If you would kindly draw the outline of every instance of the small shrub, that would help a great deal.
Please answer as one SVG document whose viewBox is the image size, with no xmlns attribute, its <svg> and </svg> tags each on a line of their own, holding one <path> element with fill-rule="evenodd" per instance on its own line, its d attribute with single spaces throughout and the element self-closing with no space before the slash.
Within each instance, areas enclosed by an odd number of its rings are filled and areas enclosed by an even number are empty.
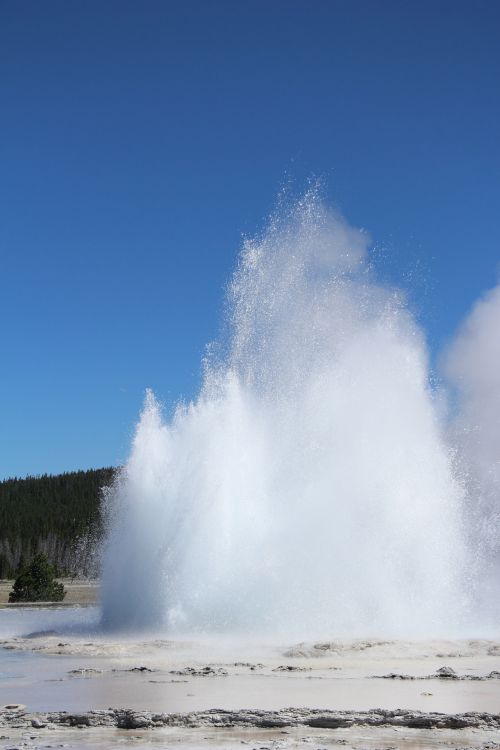
<svg viewBox="0 0 500 750">
<path fill-rule="evenodd" d="M 36 555 L 28 566 L 24 567 L 14 582 L 13 588 L 9 595 L 9 603 L 22 602 L 51 601 L 62 601 L 65 595 L 64 585 L 55 580 L 55 571 L 54 567 L 50 565 L 46 555 L 41 553 Z"/>
</svg>

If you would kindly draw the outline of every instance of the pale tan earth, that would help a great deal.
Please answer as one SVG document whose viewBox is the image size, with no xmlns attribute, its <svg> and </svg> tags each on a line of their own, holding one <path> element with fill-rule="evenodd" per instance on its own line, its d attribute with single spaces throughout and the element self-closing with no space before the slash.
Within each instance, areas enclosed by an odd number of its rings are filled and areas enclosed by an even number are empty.
<svg viewBox="0 0 500 750">
<path fill-rule="evenodd" d="M 84 606 L 97 604 L 99 597 L 99 583 L 95 581 L 85 581 L 63 578 L 59 580 L 65 585 L 66 595 L 62 603 L 67 606 L 78 605 Z M 0 580 L 0 606 L 8 604 L 8 599 L 14 580 Z M 21 606 L 19 604 L 8 606 Z"/>
<path fill-rule="evenodd" d="M 237 711 L 244 709 L 282 710 L 291 707 L 341 711 L 358 711 L 406 709 L 462 715 L 471 712 L 494 715 L 500 723 L 500 638 L 420 641 L 389 641 L 378 638 L 348 641 L 330 640 L 319 643 L 272 642 L 257 638 L 192 637 L 186 638 L 106 636 L 97 627 L 97 611 L 88 606 L 18 609 L 8 605 L 0 611 L 0 706 L 21 704 L 27 713 L 44 718 L 48 712 L 86 712 L 97 709 L 126 708 L 141 712 L 190 715 L 215 708 Z M 314 749 L 342 747 L 370 750 L 396 748 L 500 748 L 500 730 L 481 721 L 471 729 L 417 729 L 404 726 L 354 726 L 330 729 L 301 726 L 279 728 L 194 726 L 188 717 L 183 726 L 124 730 L 113 726 L 73 728 L 63 726 L 41 727 L 14 726 L 15 721 L 0 727 L 0 748 L 71 748 L 105 750 L 112 747 L 186 748 L 217 747 L 228 749 L 245 747 L 265 750 Z M 68 585 L 68 597 L 78 605 L 89 605 L 99 598 L 96 584 L 75 582 Z M 458 678 L 439 678 L 435 672 L 445 666 L 453 668 Z M 83 622 L 78 628 L 62 620 L 73 614 Z M 382 679 L 389 673 L 410 676 L 416 679 Z M 38 620 L 43 614 L 43 632 L 35 632 Z M 15 618 L 16 634 L 6 632 Z"/>
</svg>

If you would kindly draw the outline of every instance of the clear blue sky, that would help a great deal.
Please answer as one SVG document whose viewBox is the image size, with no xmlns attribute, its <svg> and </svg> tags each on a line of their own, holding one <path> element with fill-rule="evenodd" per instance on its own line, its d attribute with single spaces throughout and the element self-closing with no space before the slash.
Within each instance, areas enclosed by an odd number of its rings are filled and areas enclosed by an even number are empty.
<svg viewBox="0 0 500 750">
<path fill-rule="evenodd" d="M 2 349 L 0 400 L 0 477 L 111 465 L 124 460 L 146 386 L 152 387 L 167 404 L 196 393 L 204 344 L 218 334 L 224 291 L 243 235 L 260 229 L 287 174 L 300 186 L 312 174 L 324 177 L 327 194 L 353 224 L 364 226 L 385 250 L 383 274 L 406 287 L 428 333 L 432 352 L 437 353 L 477 296 L 497 281 L 500 241 L 500 2 L 427 0 L 267 0 L 237 1 L 78 0 L 0 2 L 0 324 Z"/>
</svg>

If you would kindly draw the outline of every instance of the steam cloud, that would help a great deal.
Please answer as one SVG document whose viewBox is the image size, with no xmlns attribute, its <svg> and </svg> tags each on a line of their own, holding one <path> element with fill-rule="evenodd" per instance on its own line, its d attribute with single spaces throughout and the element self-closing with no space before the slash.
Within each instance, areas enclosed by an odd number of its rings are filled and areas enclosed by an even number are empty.
<svg viewBox="0 0 500 750">
<path fill-rule="evenodd" d="M 500 589 L 500 286 L 497 286 L 478 300 L 459 330 L 445 357 L 445 372 L 451 385 L 455 390 L 455 415 L 450 426 L 450 438 L 457 451 L 457 466 L 467 490 L 467 505 L 464 511 L 468 532 L 476 594 L 483 609 L 499 614 L 498 604 Z"/>
</svg>

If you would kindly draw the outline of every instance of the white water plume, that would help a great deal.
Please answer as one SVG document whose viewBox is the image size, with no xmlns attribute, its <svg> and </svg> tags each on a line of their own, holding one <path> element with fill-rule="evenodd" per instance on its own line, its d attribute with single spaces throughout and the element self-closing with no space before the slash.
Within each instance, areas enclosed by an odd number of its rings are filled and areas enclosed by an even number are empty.
<svg viewBox="0 0 500 750">
<path fill-rule="evenodd" d="M 245 242 L 229 291 L 229 335 L 223 356 L 208 362 L 200 395 L 193 403 L 178 406 L 171 420 L 165 422 L 153 394 L 148 394 L 129 459 L 113 490 L 103 574 L 103 622 L 112 629 L 229 630 L 302 636 L 352 636 L 371 633 L 418 636 L 454 630 L 462 601 L 463 549 L 460 513 L 463 492 L 455 480 L 428 381 L 428 363 L 424 339 L 400 292 L 378 283 L 368 261 L 369 237 L 326 208 L 313 189 L 292 209 L 273 219 L 263 237 Z"/>
</svg>

